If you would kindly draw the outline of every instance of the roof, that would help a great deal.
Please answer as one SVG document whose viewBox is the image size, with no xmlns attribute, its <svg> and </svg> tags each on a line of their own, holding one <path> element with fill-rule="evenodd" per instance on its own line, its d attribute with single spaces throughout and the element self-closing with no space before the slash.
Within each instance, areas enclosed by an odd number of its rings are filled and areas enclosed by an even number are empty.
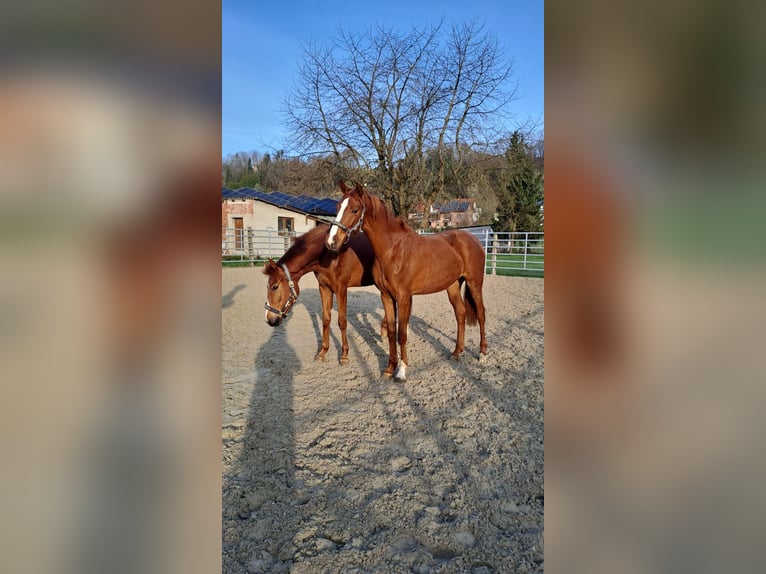
<svg viewBox="0 0 766 574">
<path fill-rule="evenodd" d="M 268 193 L 247 187 L 232 190 L 224 187 L 222 190 L 222 200 L 239 199 L 252 199 L 261 201 L 278 207 L 313 215 L 324 216 L 335 216 L 337 200 L 329 198 L 321 199 L 304 195 L 295 196 L 286 194 L 281 192 L 272 192 Z"/>
<path fill-rule="evenodd" d="M 469 198 L 471 199 L 456 199 L 440 204 L 435 204 L 431 207 L 434 212 L 446 213 L 457 212 L 465 212 L 474 203 L 475 199 Z"/>
</svg>

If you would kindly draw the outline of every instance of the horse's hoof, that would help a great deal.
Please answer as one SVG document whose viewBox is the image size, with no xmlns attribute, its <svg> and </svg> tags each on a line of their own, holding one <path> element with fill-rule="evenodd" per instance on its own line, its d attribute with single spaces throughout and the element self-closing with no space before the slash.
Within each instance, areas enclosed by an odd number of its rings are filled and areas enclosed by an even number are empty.
<svg viewBox="0 0 766 574">
<path fill-rule="evenodd" d="M 315 361 L 324 362 L 326 359 L 325 355 L 321 354 L 317 354 L 314 359 Z"/>
<path fill-rule="evenodd" d="M 339 360 L 339 364 L 344 365 L 348 363 L 349 361 L 348 357 L 341 357 Z"/>
<path fill-rule="evenodd" d="M 488 360 L 487 354 L 485 353 L 480 353 L 478 358 L 478 362 L 481 363 L 486 363 Z"/>
<path fill-rule="evenodd" d="M 382 374 L 382 377 L 385 378 L 389 378 L 393 377 L 393 373 L 388 371 L 384 371 Z"/>
<path fill-rule="evenodd" d="M 459 361 L 461 357 L 461 354 L 459 353 L 452 353 L 450 356 L 450 358 L 454 361 Z"/>
</svg>

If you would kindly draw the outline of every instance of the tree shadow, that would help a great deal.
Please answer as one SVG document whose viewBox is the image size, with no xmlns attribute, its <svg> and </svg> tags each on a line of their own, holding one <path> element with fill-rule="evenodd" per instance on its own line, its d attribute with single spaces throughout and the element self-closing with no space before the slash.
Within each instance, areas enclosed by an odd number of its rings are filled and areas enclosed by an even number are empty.
<svg viewBox="0 0 766 574">
<path fill-rule="evenodd" d="M 227 308 L 233 305 L 235 296 L 238 292 L 247 286 L 244 284 L 238 284 L 230 290 L 227 294 L 222 297 L 222 308 Z"/>
<path fill-rule="evenodd" d="M 300 496 L 300 485 L 295 482 L 295 449 L 293 405 L 293 385 L 295 373 L 302 367 L 298 357 L 288 342 L 286 329 L 274 328 L 254 359 L 254 382 L 239 457 L 232 469 L 223 479 L 223 571 L 246 571 L 250 560 L 265 556 L 268 560 L 289 562 L 292 558 L 290 547 L 298 527 L 295 509 L 296 501 Z"/>
<path fill-rule="evenodd" d="M 369 344 L 371 349 L 379 359 L 379 366 L 382 373 L 388 363 L 389 350 L 387 340 L 381 334 L 381 322 L 383 318 L 382 302 L 378 293 L 361 292 L 354 294 L 354 301 L 349 294 L 348 315 L 348 324 Z M 450 355 L 455 343 L 457 332 L 457 327 L 455 322 L 455 331 L 451 334 L 447 334 L 439 328 L 423 320 L 414 314 L 410 316 L 409 325 L 411 335 L 415 335 L 425 340 L 445 357 Z M 453 313 L 452 307 L 446 302 L 445 312 Z M 417 300 L 417 295 L 413 300 L 413 308 L 416 312 Z"/>
<path fill-rule="evenodd" d="M 379 371 L 375 378 L 381 374 L 388 364 L 388 344 L 381 334 L 381 322 L 383 318 L 383 308 L 379 293 L 364 292 L 354 293 L 354 299 L 349 295 L 349 300 L 347 317 L 349 326 L 353 328 L 360 339 L 364 340 L 368 346 L 370 352 L 374 353 L 378 360 Z M 363 362 L 362 357 L 364 352 L 353 337 L 349 337 L 350 348 L 355 351 L 359 361 Z M 372 373 L 367 373 L 372 377 Z"/>
<path fill-rule="evenodd" d="M 350 348 L 354 337 L 354 332 L 369 341 L 374 338 L 380 346 L 380 350 L 386 353 L 381 367 L 381 371 L 387 363 L 387 347 L 383 348 L 380 333 L 380 324 L 383 314 L 379 294 L 358 290 L 351 288 L 348 293 L 347 310 L 348 335 Z M 304 289 L 301 293 L 298 303 L 303 305 L 309 315 L 313 326 L 317 344 L 317 352 L 321 348 L 322 330 L 322 307 L 318 289 Z M 330 349 L 336 349 L 336 361 L 340 358 L 342 350 L 338 320 L 337 299 L 334 295 L 330 331 Z M 370 317 L 375 318 L 375 325 L 370 321 Z"/>
<path fill-rule="evenodd" d="M 302 289 L 297 304 L 303 306 L 307 312 L 312 323 L 315 336 L 317 353 L 321 350 L 322 332 L 322 310 L 321 297 L 318 289 L 313 289 Z M 341 345 L 339 340 L 335 335 L 331 323 L 330 336 L 332 342 L 338 350 L 338 358 L 340 354 Z M 335 324 L 335 329 L 338 329 L 337 324 L 337 302 L 333 294 L 333 309 L 332 320 Z"/>
</svg>

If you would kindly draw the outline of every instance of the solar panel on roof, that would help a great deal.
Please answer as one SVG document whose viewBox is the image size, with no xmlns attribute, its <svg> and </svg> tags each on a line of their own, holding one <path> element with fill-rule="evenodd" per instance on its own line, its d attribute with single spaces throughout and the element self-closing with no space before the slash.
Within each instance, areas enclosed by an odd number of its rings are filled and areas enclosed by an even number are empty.
<svg viewBox="0 0 766 574">
<path fill-rule="evenodd" d="M 321 204 L 321 200 L 313 198 L 310 202 L 307 202 L 306 209 L 312 211 L 312 212 L 317 209 L 320 205 Z"/>
<path fill-rule="evenodd" d="M 259 199 L 269 204 L 277 206 L 281 206 L 281 202 L 279 198 L 274 195 L 274 193 L 269 193 L 259 192 Z"/>
<path fill-rule="evenodd" d="M 335 215 L 337 202 L 334 198 L 318 198 L 306 195 L 290 195 L 279 191 L 266 192 L 248 187 L 242 187 L 234 190 L 222 186 L 222 199 L 255 199 L 278 207 L 291 209 L 314 215 L 331 217 Z"/>
<path fill-rule="evenodd" d="M 335 215 L 336 211 L 336 201 L 328 198 L 329 199 L 323 199 L 317 207 L 323 214 L 331 215 Z"/>
</svg>

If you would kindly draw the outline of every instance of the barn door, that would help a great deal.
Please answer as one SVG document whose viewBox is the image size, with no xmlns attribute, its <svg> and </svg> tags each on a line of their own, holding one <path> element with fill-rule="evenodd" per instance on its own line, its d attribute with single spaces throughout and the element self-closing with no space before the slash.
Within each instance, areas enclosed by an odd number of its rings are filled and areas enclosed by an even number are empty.
<svg viewBox="0 0 766 574">
<path fill-rule="evenodd" d="M 238 251 L 242 251 L 244 247 L 244 237 L 243 218 L 239 217 L 233 218 L 235 234 L 235 249 Z"/>
</svg>

